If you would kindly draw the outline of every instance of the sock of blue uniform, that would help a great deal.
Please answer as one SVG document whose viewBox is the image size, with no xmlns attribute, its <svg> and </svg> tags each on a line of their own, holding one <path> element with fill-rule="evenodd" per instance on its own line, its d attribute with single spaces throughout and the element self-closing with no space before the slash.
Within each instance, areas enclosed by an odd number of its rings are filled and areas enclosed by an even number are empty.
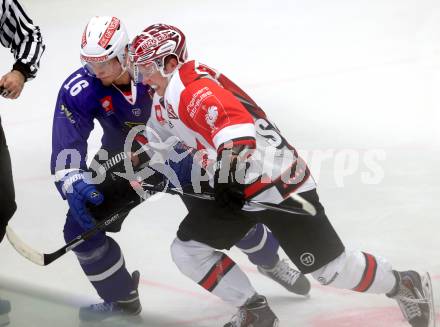
<svg viewBox="0 0 440 327">
<path fill-rule="evenodd" d="M 134 286 L 131 276 L 125 266 L 124 257 L 118 244 L 111 238 L 107 236 L 105 241 L 102 246 L 90 252 L 76 252 L 81 266 L 87 277 L 103 300 L 107 302 L 112 302 L 127 299 L 136 292 Z"/>
<path fill-rule="evenodd" d="M 245 237 L 236 244 L 237 247 L 248 256 L 249 260 L 254 264 L 266 268 L 272 268 L 279 261 L 279 257 L 277 253 L 279 247 L 279 243 L 267 227 L 262 224 L 257 224 L 247 233 Z"/>
<path fill-rule="evenodd" d="M 109 237 L 103 232 L 99 232 L 90 239 L 84 242 L 75 248 L 75 253 L 83 270 L 97 292 L 102 299 L 107 302 L 112 302 L 129 298 L 135 293 L 135 287 L 131 277 L 125 266 L 123 255 L 119 246 L 113 239 Z M 78 235 L 84 232 L 82 228 L 70 214 L 68 213 L 64 229 L 64 237 L 67 243 Z"/>
</svg>

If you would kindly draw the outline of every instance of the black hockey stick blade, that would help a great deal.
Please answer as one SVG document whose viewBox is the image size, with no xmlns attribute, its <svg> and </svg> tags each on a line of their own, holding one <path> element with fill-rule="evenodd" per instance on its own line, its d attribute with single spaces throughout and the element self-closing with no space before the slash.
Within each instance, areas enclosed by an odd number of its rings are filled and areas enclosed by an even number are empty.
<svg viewBox="0 0 440 327">
<path fill-rule="evenodd" d="M 143 200 L 139 199 L 139 201 L 131 201 L 123 208 L 110 215 L 107 219 L 101 221 L 91 229 L 78 236 L 59 249 L 51 253 L 41 253 L 34 249 L 19 238 L 12 228 L 8 225 L 6 228 L 6 234 L 10 243 L 20 255 L 21 255 L 37 265 L 44 266 L 48 265 L 93 236 L 99 231 L 103 231 L 110 225 L 124 216 L 123 214 L 140 204 Z"/>
</svg>

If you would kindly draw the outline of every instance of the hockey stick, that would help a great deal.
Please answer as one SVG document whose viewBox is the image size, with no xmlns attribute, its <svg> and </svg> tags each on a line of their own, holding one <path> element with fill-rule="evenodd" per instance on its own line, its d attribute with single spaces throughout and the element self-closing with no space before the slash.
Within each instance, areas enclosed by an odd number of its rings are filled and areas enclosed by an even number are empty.
<svg viewBox="0 0 440 327">
<path fill-rule="evenodd" d="M 100 231 L 104 231 L 106 227 L 117 221 L 123 216 L 122 214 L 132 209 L 145 200 L 140 197 L 138 201 L 132 200 L 123 208 L 117 211 L 104 220 L 99 222 L 91 229 L 78 236 L 59 249 L 51 253 L 41 253 L 31 247 L 21 240 L 9 225 L 6 228 L 6 233 L 8 240 L 18 253 L 37 265 L 44 266 L 48 265 L 93 236 Z M 294 214 L 301 214 L 316 215 L 316 210 L 313 205 L 298 195 L 295 195 L 295 200 L 303 206 L 297 209 L 293 208 L 288 208 L 273 204 L 253 201 L 247 201 L 247 204 L 257 206 L 266 209 Z M 207 200 L 215 200 L 212 194 L 183 192 L 183 190 L 176 188 L 160 189 L 153 185 L 143 182 L 139 184 L 145 192 L 158 192 L 174 194 L 180 194 L 186 196 Z"/>
<path fill-rule="evenodd" d="M 6 228 L 6 234 L 9 241 L 19 254 L 38 265 L 45 266 L 51 263 L 93 236 L 100 231 L 105 231 L 106 227 L 117 221 L 123 217 L 123 213 L 127 212 L 143 202 L 143 199 L 139 199 L 138 201 L 132 200 L 123 208 L 110 215 L 108 218 L 98 223 L 91 229 L 78 236 L 59 249 L 51 253 L 40 253 L 21 240 L 9 225 Z"/>
<path fill-rule="evenodd" d="M 313 205 L 298 194 L 291 194 L 291 198 L 301 206 L 300 208 L 292 208 L 283 206 L 276 204 L 266 202 L 262 202 L 253 200 L 248 200 L 244 203 L 247 205 L 261 208 L 274 211 L 282 212 L 286 212 L 291 214 L 302 215 L 307 215 L 316 216 L 316 209 Z M 215 200 L 213 193 L 203 193 L 187 192 L 182 189 L 178 188 L 172 188 L 158 189 L 155 185 L 149 184 L 145 182 L 141 182 L 140 185 L 143 189 L 145 191 L 159 192 L 173 194 L 180 194 L 184 196 L 206 200 Z"/>
<path fill-rule="evenodd" d="M 10 226 L 6 226 L 6 234 L 9 241 L 19 254 L 38 265 L 45 266 L 51 263 L 93 236 L 100 231 L 104 231 L 106 227 L 118 220 L 123 216 L 122 214 L 132 209 L 146 199 L 140 197 L 137 201 L 133 200 L 121 209 L 117 211 L 104 220 L 99 222 L 91 229 L 78 236 L 59 249 L 51 253 L 42 253 L 35 250 L 20 239 Z M 289 208 L 270 203 L 253 201 L 246 201 L 246 204 L 270 210 L 290 213 L 293 214 L 305 214 L 313 216 L 317 214 L 314 206 L 297 194 L 293 194 L 291 198 L 301 205 L 301 208 Z M 158 192 L 174 194 L 180 194 L 185 196 L 207 200 L 214 200 L 213 194 L 209 193 L 200 193 L 186 192 L 178 188 L 159 188 L 155 185 L 144 182 L 135 182 L 132 186 L 140 186 L 144 192 Z"/>
</svg>

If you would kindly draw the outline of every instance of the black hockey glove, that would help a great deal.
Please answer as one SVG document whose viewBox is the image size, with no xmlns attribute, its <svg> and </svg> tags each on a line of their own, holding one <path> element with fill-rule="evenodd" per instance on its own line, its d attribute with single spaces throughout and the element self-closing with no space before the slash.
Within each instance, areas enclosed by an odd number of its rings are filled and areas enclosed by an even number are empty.
<svg viewBox="0 0 440 327">
<path fill-rule="evenodd" d="M 216 169 L 214 179 L 214 191 L 215 199 L 219 206 L 233 210 L 240 210 L 245 203 L 245 183 L 244 178 L 246 170 L 246 157 L 250 149 L 244 145 L 236 145 L 231 148 L 226 148 L 221 151 L 218 156 Z"/>
</svg>

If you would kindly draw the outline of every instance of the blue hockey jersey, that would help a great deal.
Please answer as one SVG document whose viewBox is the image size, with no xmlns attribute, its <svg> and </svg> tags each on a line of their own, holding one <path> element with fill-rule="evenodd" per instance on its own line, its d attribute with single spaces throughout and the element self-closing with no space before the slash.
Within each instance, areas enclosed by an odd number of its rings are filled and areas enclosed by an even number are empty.
<svg viewBox="0 0 440 327">
<path fill-rule="evenodd" d="M 150 116 L 151 108 L 151 99 L 148 93 L 148 86 L 140 85 L 132 85 L 131 92 L 124 92 L 113 86 L 104 86 L 100 80 L 87 74 L 81 67 L 67 78 L 60 89 L 56 104 L 53 122 L 52 140 L 51 173 L 54 174 L 60 170 L 73 168 L 86 169 L 87 141 L 92 130 L 93 131 L 95 118 L 103 128 L 102 147 L 110 151 L 119 151 L 123 148 L 126 135 L 131 128 L 138 125 L 145 125 Z M 79 159 L 66 156 L 64 151 L 73 151 L 79 154 Z M 60 154 L 58 164 L 57 159 Z"/>
</svg>

